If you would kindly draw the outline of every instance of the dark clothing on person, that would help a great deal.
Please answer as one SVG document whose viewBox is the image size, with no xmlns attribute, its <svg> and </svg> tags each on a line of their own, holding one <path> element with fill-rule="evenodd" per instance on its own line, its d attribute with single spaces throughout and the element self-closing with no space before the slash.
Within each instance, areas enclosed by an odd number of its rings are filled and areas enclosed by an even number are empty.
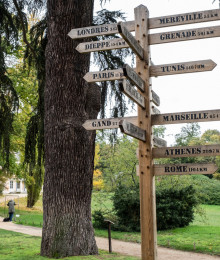
<svg viewBox="0 0 220 260">
<path fill-rule="evenodd" d="M 9 214 L 10 221 L 12 221 L 14 212 L 15 212 L 15 207 L 14 206 L 16 205 L 14 201 L 12 200 L 10 200 L 7 205 L 9 208 L 8 210 Z"/>
</svg>

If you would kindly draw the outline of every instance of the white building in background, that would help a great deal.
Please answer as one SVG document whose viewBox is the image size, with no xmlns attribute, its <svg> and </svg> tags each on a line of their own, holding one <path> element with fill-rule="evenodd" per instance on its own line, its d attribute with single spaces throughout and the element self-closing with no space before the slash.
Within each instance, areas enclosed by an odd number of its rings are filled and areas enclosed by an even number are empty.
<svg viewBox="0 0 220 260">
<path fill-rule="evenodd" d="M 14 176 L 12 177 L 6 181 L 5 185 L 5 189 L 3 190 L 3 194 L 18 193 L 27 193 L 26 187 L 25 185 L 25 181 L 23 179 L 19 179 Z"/>
</svg>

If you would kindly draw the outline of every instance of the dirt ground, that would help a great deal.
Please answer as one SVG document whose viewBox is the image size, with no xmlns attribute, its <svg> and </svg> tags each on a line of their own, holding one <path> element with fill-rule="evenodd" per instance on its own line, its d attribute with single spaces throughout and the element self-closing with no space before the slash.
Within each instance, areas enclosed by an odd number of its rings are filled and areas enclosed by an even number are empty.
<svg viewBox="0 0 220 260">
<path fill-rule="evenodd" d="M 158 260 L 220 260 L 220 257 L 216 256 L 212 256 L 204 254 L 195 253 L 176 250 L 166 248 L 158 247 Z M 115 252 L 125 255 L 141 257 L 141 248 L 140 244 L 134 243 L 130 243 L 112 239 L 112 251 Z M 11 231 L 18 232 L 31 235 L 34 236 L 41 236 L 42 234 L 42 229 L 40 228 L 28 226 L 21 225 L 10 222 L 3 222 L 3 218 L 0 217 L 0 229 L 10 230 Z M 108 239 L 104 238 L 96 237 L 96 241 L 99 249 L 107 250 L 108 252 Z"/>
</svg>

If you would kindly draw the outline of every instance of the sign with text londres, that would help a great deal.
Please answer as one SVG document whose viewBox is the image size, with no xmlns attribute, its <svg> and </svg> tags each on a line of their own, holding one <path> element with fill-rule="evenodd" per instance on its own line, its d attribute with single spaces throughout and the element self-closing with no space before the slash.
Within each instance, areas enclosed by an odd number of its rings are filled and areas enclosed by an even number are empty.
<svg viewBox="0 0 220 260">
<path fill-rule="evenodd" d="M 187 163 L 183 164 L 170 164 L 160 165 L 160 164 L 152 166 L 154 167 L 154 174 L 155 176 L 166 175 L 189 175 L 194 174 L 192 175 L 199 174 L 214 174 L 217 170 L 218 168 L 219 167 L 214 164 L 192 164 Z"/>
<path fill-rule="evenodd" d="M 121 117 L 119 118 L 114 118 L 96 119 L 86 120 L 82 126 L 87 130 L 95 130 L 110 129 L 119 128 L 119 123 L 121 120 L 125 120 L 135 125 L 139 124 L 138 123 L 138 121 L 137 117 Z"/>
<path fill-rule="evenodd" d="M 201 60 L 199 61 L 185 62 L 179 63 L 167 64 L 152 66 L 150 68 L 150 76 L 153 77 L 169 75 L 180 74 L 189 73 L 200 72 L 209 71 L 213 70 L 216 66 L 217 64 L 211 60 Z"/>
<path fill-rule="evenodd" d="M 132 86 L 128 80 L 124 79 L 122 83 L 121 81 L 119 84 L 120 88 L 121 91 L 137 104 L 143 108 L 145 108 L 145 99 L 142 95 L 142 94 L 137 91 L 134 86 Z"/>
<path fill-rule="evenodd" d="M 118 25 L 118 30 L 120 34 L 125 40 L 130 47 L 139 58 L 142 59 L 144 58 L 144 51 L 143 49 L 133 35 L 128 31 L 126 27 L 123 23 L 119 22 Z"/>
<path fill-rule="evenodd" d="M 152 115 L 151 120 L 152 125 L 156 125 L 175 124 L 185 123 L 200 122 L 219 121 L 220 121 L 220 108 L 219 110 L 215 110 L 197 111 L 185 112 L 175 113 L 171 113 L 156 115 Z"/>
<path fill-rule="evenodd" d="M 117 49 L 128 48 L 129 46 L 124 39 L 118 38 L 119 39 L 105 40 L 100 41 L 84 42 L 79 44 L 76 48 L 77 51 L 81 53 L 86 53 L 98 51 L 110 50 Z"/>
<path fill-rule="evenodd" d="M 190 146 L 173 147 L 159 148 L 153 148 L 152 150 L 152 154 L 153 158 L 171 158 L 190 157 L 210 156 L 219 156 L 220 154 L 220 144 L 215 144 L 217 145 L 210 145 Z"/>
<path fill-rule="evenodd" d="M 115 70 L 108 70 L 92 72 L 88 72 L 84 77 L 84 79 L 88 82 L 93 82 L 110 81 L 125 79 L 124 74 L 122 69 L 117 69 Z"/>
<path fill-rule="evenodd" d="M 146 141 L 146 131 L 140 128 L 125 120 L 121 120 L 119 124 L 120 129 L 122 133 L 126 134 L 139 140 Z"/>
<path fill-rule="evenodd" d="M 149 44 L 151 45 L 158 44 L 175 42 L 191 40 L 201 39 L 217 37 L 220 37 L 220 26 L 212 26 L 214 27 L 209 27 L 193 29 L 190 29 L 178 31 L 165 32 L 161 33 L 151 34 L 149 36 Z"/>
</svg>

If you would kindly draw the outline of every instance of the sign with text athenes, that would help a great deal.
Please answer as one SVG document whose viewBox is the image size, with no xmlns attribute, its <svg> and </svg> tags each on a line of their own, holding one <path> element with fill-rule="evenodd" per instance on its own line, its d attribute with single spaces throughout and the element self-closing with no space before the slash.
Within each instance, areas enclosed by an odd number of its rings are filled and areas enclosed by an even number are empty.
<svg viewBox="0 0 220 260">
<path fill-rule="evenodd" d="M 213 174 L 217 171 L 218 167 L 217 165 L 213 164 L 191 164 L 185 163 L 187 164 L 176 164 L 158 165 L 154 165 L 154 174 L 155 176 L 164 175 L 189 175 L 194 174 L 192 175 L 199 174 Z"/>
</svg>

